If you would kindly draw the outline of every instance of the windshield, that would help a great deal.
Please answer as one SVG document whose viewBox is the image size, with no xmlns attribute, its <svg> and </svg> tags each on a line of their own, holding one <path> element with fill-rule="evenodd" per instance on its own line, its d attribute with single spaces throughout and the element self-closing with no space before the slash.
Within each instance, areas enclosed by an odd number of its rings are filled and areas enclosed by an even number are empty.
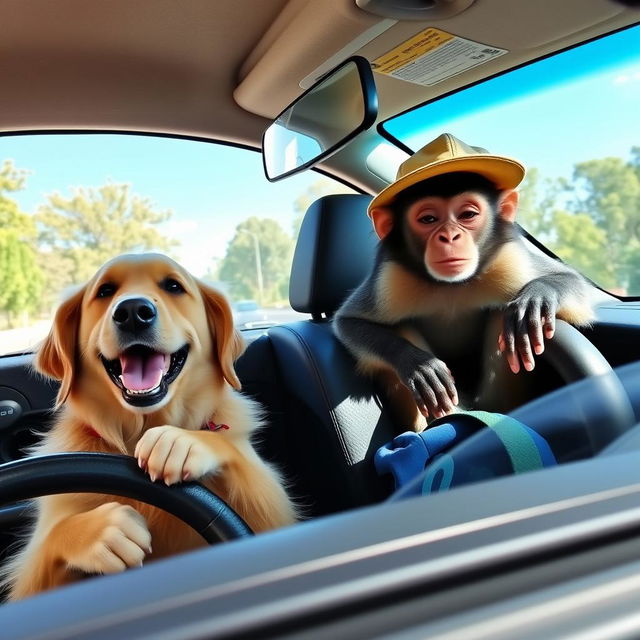
<svg viewBox="0 0 640 640">
<path fill-rule="evenodd" d="M 558 255 L 601 286 L 618 295 L 640 296 L 640 131 L 637 112 L 640 101 L 640 26 L 636 26 L 503 74 L 387 120 L 381 126 L 383 133 L 414 151 L 446 131 L 470 144 L 519 159 L 529 170 L 520 190 L 520 224 Z"/>
<path fill-rule="evenodd" d="M 105 261 L 119 254 L 157 251 L 170 255 L 195 275 L 221 290 L 231 300 L 236 326 L 242 329 L 266 327 L 300 317 L 288 304 L 288 286 L 293 250 L 304 212 L 314 199 L 330 193 L 352 192 L 351 188 L 312 171 L 273 185 L 265 178 L 260 154 L 249 149 L 188 139 L 120 134 L 60 134 L 0 136 L 0 355 L 30 349 L 48 332 L 55 307 L 75 286 L 88 280 Z"/>
</svg>

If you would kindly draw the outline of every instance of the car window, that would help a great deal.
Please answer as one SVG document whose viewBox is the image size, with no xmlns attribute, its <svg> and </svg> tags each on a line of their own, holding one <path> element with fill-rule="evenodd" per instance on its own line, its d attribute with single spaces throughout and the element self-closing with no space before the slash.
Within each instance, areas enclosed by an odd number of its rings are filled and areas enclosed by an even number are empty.
<svg viewBox="0 0 640 640">
<path fill-rule="evenodd" d="M 444 132 L 449 132 L 466 142 L 521 160 L 529 169 L 520 190 L 519 223 L 557 254 L 605 289 L 622 296 L 640 296 L 640 132 L 637 113 L 640 102 L 640 26 L 635 26 L 544 59 L 426 104 L 386 121 L 381 127 L 387 136 L 414 151 Z"/>
<path fill-rule="evenodd" d="M 313 171 L 273 184 L 265 179 L 260 154 L 248 149 L 193 140 L 118 134 L 43 134 L 0 137 L 0 355 L 31 349 L 48 331 L 53 313 L 62 296 L 89 278 L 104 261 L 123 252 L 159 251 L 171 255 L 194 274 L 224 291 L 230 299 L 239 328 L 267 326 L 296 317 L 288 302 L 288 281 L 295 240 L 305 210 L 313 200 L 328 193 L 353 192 L 349 187 Z"/>
</svg>

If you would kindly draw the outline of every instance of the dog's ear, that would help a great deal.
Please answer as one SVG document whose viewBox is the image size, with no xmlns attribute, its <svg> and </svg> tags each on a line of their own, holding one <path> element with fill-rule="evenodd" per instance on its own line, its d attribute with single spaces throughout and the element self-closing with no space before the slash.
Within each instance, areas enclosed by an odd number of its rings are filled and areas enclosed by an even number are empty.
<svg viewBox="0 0 640 640">
<path fill-rule="evenodd" d="M 231 309 L 227 299 L 219 292 L 203 283 L 198 282 L 208 317 L 209 329 L 214 339 L 215 350 L 225 379 L 235 389 L 240 390 L 241 385 L 234 368 L 234 362 L 243 353 L 245 345 L 239 331 L 235 329 Z"/>
<path fill-rule="evenodd" d="M 55 314 L 51 330 L 38 349 L 34 363 L 36 370 L 47 376 L 61 381 L 61 385 L 58 393 L 56 406 L 60 406 L 66 399 L 70 391 L 76 364 L 76 349 L 80 317 L 80 313 L 85 287 L 82 287 L 61 304 Z"/>
</svg>

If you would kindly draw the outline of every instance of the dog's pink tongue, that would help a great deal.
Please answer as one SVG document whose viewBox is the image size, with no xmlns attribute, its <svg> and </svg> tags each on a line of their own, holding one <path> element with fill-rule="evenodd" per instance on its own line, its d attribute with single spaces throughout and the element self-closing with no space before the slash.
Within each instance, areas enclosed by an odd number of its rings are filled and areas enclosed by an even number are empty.
<svg viewBox="0 0 640 640">
<path fill-rule="evenodd" d="M 160 382 L 164 373 L 165 361 L 165 355 L 160 353 L 156 353 L 146 358 L 139 355 L 121 354 L 120 359 L 122 371 L 122 381 L 125 387 L 130 390 L 139 391 L 151 389 L 157 386 Z"/>
</svg>

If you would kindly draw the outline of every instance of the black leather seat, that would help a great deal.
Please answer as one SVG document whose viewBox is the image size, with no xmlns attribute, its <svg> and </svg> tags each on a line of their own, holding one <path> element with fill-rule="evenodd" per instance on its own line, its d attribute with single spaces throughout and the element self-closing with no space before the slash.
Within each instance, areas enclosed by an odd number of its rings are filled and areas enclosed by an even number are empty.
<svg viewBox="0 0 640 640">
<path fill-rule="evenodd" d="M 323 197 L 311 205 L 304 218 L 294 257 L 290 285 L 290 303 L 295 310 L 311 314 L 311 319 L 278 326 L 250 345 L 237 367 L 245 391 L 255 396 L 268 408 L 270 426 L 264 433 L 263 454 L 279 463 L 293 483 L 293 492 L 299 496 L 309 515 L 320 515 L 375 502 L 388 495 L 390 487 L 375 472 L 372 460 L 376 450 L 395 435 L 392 426 L 383 414 L 372 381 L 356 373 L 353 359 L 333 335 L 331 317 L 347 294 L 360 283 L 372 266 L 377 239 L 365 211 L 371 197 L 345 194 Z"/>
</svg>

